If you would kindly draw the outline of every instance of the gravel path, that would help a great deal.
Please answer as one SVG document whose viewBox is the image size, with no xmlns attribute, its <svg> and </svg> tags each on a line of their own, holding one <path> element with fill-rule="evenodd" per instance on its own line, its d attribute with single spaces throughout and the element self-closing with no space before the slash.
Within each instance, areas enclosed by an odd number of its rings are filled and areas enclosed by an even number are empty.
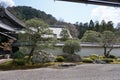
<svg viewBox="0 0 120 80">
<path fill-rule="evenodd" d="M 36 69 L 28 70 L 23 70 L 7 71 L 0 71 L 0 80 L 120 80 L 120 65 L 116 64 L 84 64 L 80 65 L 73 67 L 61 69 L 45 68 Z"/>
</svg>

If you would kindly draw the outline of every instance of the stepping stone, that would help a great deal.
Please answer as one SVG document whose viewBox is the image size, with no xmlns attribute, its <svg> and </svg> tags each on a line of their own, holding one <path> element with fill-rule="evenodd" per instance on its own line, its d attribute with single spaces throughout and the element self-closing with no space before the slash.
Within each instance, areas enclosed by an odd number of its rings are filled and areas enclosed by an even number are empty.
<svg viewBox="0 0 120 80">
<path fill-rule="evenodd" d="M 63 63 L 58 66 L 65 67 L 76 66 L 76 64 L 74 63 Z"/>
</svg>

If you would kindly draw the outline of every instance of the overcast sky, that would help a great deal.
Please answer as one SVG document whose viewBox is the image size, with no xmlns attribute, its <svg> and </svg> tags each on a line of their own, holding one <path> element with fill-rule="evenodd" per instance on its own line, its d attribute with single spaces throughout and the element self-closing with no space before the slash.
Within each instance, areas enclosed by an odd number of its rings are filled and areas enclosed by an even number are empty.
<svg viewBox="0 0 120 80">
<path fill-rule="evenodd" d="M 114 21 L 112 22 L 116 23 L 120 22 L 120 8 L 118 8 L 103 6 L 94 5 L 86 4 L 77 3 L 69 2 L 58 1 L 50 0 L 0 0 L 0 2 L 2 2 L 6 3 L 7 6 L 30 6 L 34 8 L 38 9 L 54 16 L 56 19 L 60 20 L 64 20 L 65 22 L 69 22 L 73 23 L 78 22 L 88 22 L 92 19 L 94 21 L 98 20 L 99 21 L 103 20 L 104 19 L 106 21 Z"/>
</svg>

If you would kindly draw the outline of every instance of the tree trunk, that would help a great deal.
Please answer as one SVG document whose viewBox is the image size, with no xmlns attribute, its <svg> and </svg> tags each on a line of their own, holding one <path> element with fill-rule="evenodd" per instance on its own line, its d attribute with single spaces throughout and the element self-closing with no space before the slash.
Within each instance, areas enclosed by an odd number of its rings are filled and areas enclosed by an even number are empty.
<svg viewBox="0 0 120 80">
<path fill-rule="evenodd" d="M 32 56 L 36 46 L 33 46 L 29 54 L 28 61 L 29 62 L 31 58 L 31 56 Z"/>
<path fill-rule="evenodd" d="M 106 45 L 103 46 L 104 50 L 104 56 L 107 57 L 108 56 L 107 53 L 107 49 Z"/>
<path fill-rule="evenodd" d="M 110 47 L 110 49 L 106 52 L 108 56 L 109 57 L 111 50 L 112 52 L 113 47 L 114 46 Z"/>
<path fill-rule="evenodd" d="M 111 50 L 112 52 L 113 46 L 113 44 L 111 48 L 110 46 L 110 48 L 107 52 L 107 46 L 105 45 L 103 46 L 104 50 L 104 55 L 105 57 L 109 57 Z"/>
</svg>

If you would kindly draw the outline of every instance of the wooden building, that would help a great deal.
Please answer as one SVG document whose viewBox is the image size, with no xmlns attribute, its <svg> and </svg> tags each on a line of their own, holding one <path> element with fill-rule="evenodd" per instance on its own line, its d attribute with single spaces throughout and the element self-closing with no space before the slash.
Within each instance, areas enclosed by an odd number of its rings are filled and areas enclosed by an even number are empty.
<svg viewBox="0 0 120 80">
<path fill-rule="evenodd" d="M 8 52 L 6 53 L 13 51 L 13 49 L 14 49 L 12 45 L 14 41 L 16 41 L 18 38 L 18 34 L 17 33 L 23 29 L 25 25 L 24 24 L 23 22 L 22 22 L 18 19 L 5 8 L 1 7 L 0 8 L 0 54 L 7 54 L 4 52 Z M 10 47 L 8 50 L 5 48 Z M 11 47 L 11 51 L 10 49 Z"/>
<path fill-rule="evenodd" d="M 53 37 L 59 39 L 63 38 L 60 36 L 62 30 L 65 29 L 66 29 L 69 36 L 69 38 L 73 39 L 72 38 L 72 37 L 69 30 L 64 26 L 62 25 L 50 25 L 50 30 L 54 31 L 53 32 Z"/>
</svg>

